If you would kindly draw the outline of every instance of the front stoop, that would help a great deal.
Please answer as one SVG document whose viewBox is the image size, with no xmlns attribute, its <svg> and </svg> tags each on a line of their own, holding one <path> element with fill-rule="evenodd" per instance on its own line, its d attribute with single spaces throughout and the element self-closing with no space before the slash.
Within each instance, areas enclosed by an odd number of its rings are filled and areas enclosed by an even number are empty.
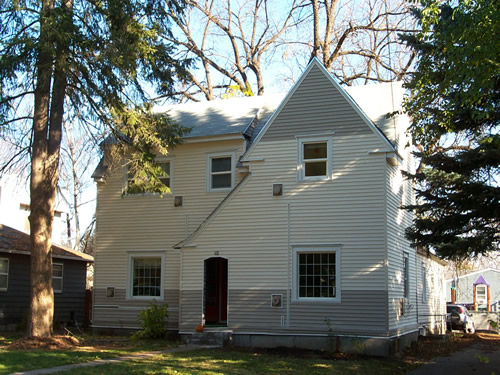
<svg viewBox="0 0 500 375">
<path fill-rule="evenodd" d="M 215 345 L 224 346 L 231 345 L 233 340 L 232 337 L 232 330 L 206 330 L 203 332 L 195 332 L 191 334 L 191 337 L 186 338 L 186 344 L 191 345 Z"/>
</svg>

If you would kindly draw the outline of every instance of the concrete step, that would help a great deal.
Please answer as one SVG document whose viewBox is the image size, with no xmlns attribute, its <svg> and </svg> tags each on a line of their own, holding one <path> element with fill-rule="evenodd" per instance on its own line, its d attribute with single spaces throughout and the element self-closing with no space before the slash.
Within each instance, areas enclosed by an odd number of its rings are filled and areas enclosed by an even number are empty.
<svg viewBox="0 0 500 375">
<path fill-rule="evenodd" d="M 196 332 L 192 333 L 192 335 L 186 339 L 186 344 L 191 345 L 217 345 L 224 346 L 232 344 L 232 331 L 225 330 L 223 331 L 214 331 Z"/>
</svg>

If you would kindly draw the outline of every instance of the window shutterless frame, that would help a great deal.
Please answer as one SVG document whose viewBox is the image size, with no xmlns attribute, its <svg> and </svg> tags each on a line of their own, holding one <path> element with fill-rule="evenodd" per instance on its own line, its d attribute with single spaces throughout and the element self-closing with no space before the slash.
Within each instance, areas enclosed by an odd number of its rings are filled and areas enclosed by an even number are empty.
<svg viewBox="0 0 500 375">
<path fill-rule="evenodd" d="M 174 161 L 172 156 L 168 158 L 160 158 L 156 160 L 156 161 L 169 176 L 159 178 L 162 183 L 169 187 L 173 194 L 174 174 Z M 122 191 L 125 192 L 129 185 L 133 180 L 133 176 L 130 172 L 128 166 L 123 166 L 123 173 L 124 176 L 123 181 L 123 187 Z M 155 194 L 150 192 L 146 192 L 142 194 L 154 195 Z M 135 195 L 143 195 L 141 194 L 132 194 Z"/>
<path fill-rule="evenodd" d="M 0 258 L 0 291 L 7 291 L 8 289 L 9 263 L 9 259 L 7 258 Z"/>
<path fill-rule="evenodd" d="M 127 299 L 156 300 L 164 300 L 164 290 L 165 260 L 164 251 L 150 251 L 148 252 L 137 252 L 129 253 L 128 267 L 129 267 L 127 286 Z"/>
<path fill-rule="evenodd" d="M 54 293 L 62 293 L 63 289 L 63 285 L 64 265 L 61 263 L 53 263 L 52 268 L 52 284 Z"/>
<path fill-rule="evenodd" d="M 332 178 L 332 136 L 319 136 L 317 137 L 297 137 L 297 149 L 298 153 L 297 172 L 297 181 L 306 181 L 327 180 Z"/>
<path fill-rule="evenodd" d="M 216 153 L 207 155 L 207 165 L 206 169 L 207 177 L 207 192 L 227 191 L 231 190 L 235 184 L 235 152 L 230 152 L 228 153 Z"/>
<path fill-rule="evenodd" d="M 327 244 L 315 245 L 306 245 L 300 245 L 292 246 L 292 270 L 293 274 L 292 283 L 292 300 L 296 302 L 341 302 L 341 245 L 331 245 Z"/>
</svg>

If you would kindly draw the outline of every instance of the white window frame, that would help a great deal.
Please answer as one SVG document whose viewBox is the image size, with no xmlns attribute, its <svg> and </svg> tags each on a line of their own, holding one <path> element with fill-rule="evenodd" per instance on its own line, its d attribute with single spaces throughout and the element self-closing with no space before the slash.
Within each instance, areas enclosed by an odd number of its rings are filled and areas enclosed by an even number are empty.
<svg viewBox="0 0 500 375">
<path fill-rule="evenodd" d="M 235 185 L 235 152 L 221 152 L 219 153 L 213 153 L 207 154 L 206 170 L 207 182 L 206 180 L 207 186 L 206 185 L 207 192 L 224 192 L 231 191 Z M 212 175 L 215 173 L 212 173 L 212 159 L 220 158 L 224 158 L 231 157 L 231 186 L 226 188 L 212 188 Z M 218 172 L 214 174 L 226 174 L 229 172 Z"/>
<path fill-rule="evenodd" d="M 159 164 L 166 163 L 170 163 L 170 173 L 168 178 L 170 178 L 170 193 L 173 194 L 174 188 L 174 161 L 172 156 L 167 158 L 157 158 L 156 161 Z M 130 179 L 129 176 L 129 168 L 126 164 L 123 168 L 123 187 L 122 191 L 124 192 L 127 190 Z M 142 194 L 130 194 L 126 196 L 147 195 L 158 195 L 160 194 L 150 192 L 146 192 Z"/>
<path fill-rule="evenodd" d="M 298 154 L 297 173 L 297 181 L 317 181 L 328 180 L 332 179 L 332 136 L 318 136 L 316 137 L 297 137 L 297 150 Z M 326 163 L 326 176 L 305 176 L 305 164 L 307 160 L 304 159 L 304 144 L 319 143 L 325 143 L 326 141 L 327 147 L 327 155 L 326 159 L 322 159 L 318 161 L 324 160 Z"/>
<path fill-rule="evenodd" d="M 341 258 L 342 246 L 337 244 L 301 244 L 292 246 L 292 301 L 297 302 L 313 302 L 336 303 L 341 302 Z M 335 291 L 336 297 L 299 297 L 299 255 L 306 253 L 331 253 L 335 253 Z"/>
<path fill-rule="evenodd" d="M 0 261 L 6 261 L 7 263 L 7 272 L 5 273 L 1 273 L 1 275 L 3 275 L 7 276 L 7 280 L 6 285 L 5 287 L 0 287 L 0 291 L 4 292 L 8 291 L 9 272 L 10 261 L 9 258 L 0 258 Z"/>
<path fill-rule="evenodd" d="M 164 251 L 150 251 L 148 252 L 135 252 L 129 253 L 128 262 L 127 299 L 142 300 L 164 300 L 164 288 L 165 266 L 165 258 Z M 160 258 L 160 296 L 133 296 L 133 283 L 134 261 L 136 259 L 144 259 L 147 258 Z"/>
<path fill-rule="evenodd" d="M 53 263 L 52 268 L 52 280 L 56 279 L 60 279 L 61 281 L 61 289 L 55 289 L 54 286 L 54 282 L 52 282 L 53 286 L 53 292 L 56 293 L 61 293 L 63 292 L 64 276 L 64 264 L 62 263 Z M 62 276 L 54 276 L 53 270 L 54 268 L 54 266 L 60 266 L 61 268 L 61 272 Z"/>
<path fill-rule="evenodd" d="M 403 296 L 405 300 L 408 300 L 410 295 L 410 277 L 409 273 L 410 273 L 409 253 L 405 252 L 403 252 L 402 266 L 402 270 L 403 292 Z"/>
<path fill-rule="evenodd" d="M 480 284 L 476 285 L 476 301 L 479 305 L 483 305 L 487 304 L 487 286 L 484 284 Z M 479 297 L 478 288 L 481 288 L 484 292 L 484 298 L 480 298 L 485 302 L 480 304 L 479 301 Z"/>
</svg>

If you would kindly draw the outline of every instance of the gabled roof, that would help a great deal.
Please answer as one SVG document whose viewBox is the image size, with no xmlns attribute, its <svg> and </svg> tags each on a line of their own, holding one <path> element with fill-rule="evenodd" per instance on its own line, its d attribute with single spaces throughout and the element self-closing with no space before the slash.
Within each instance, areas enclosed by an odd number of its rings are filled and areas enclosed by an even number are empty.
<svg viewBox="0 0 500 375">
<path fill-rule="evenodd" d="M 500 275 L 500 269 L 491 268 L 488 268 L 476 271 L 475 271 L 456 277 L 450 278 L 452 279 L 447 279 L 446 282 L 450 282 L 454 280 L 459 279 L 470 277 L 474 275 L 480 274 L 484 274 L 488 272 L 492 272 L 499 273 Z"/>
<path fill-rule="evenodd" d="M 273 121 L 277 118 L 289 100 L 294 94 L 297 89 L 308 76 L 312 69 L 317 68 L 321 70 L 324 75 L 353 108 L 361 118 L 383 144 L 386 152 L 393 152 L 397 153 L 397 151 L 389 139 L 375 124 L 360 107 L 347 91 L 343 88 L 340 85 L 317 58 L 313 58 L 299 79 L 288 93 L 259 133 L 251 146 L 242 158 L 242 161 L 248 161 L 249 157 L 261 139 L 272 125 Z M 363 102 L 368 103 L 381 100 L 382 95 L 376 95 L 370 100 L 363 100 Z M 376 105 L 369 110 L 374 116 L 376 112 L 376 109 L 381 107 Z M 355 93 L 361 98 L 366 98 L 359 92 Z M 381 112 L 385 115 L 387 112 Z M 375 116 L 378 118 L 381 116 Z"/>
<path fill-rule="evenodd" d="M 472 284 L 474 285 L 478 285 L 482 284 L 487 285 L 489 286 L 490 284 L 486 281 L 482 275 L 476 280 L 477 281 Z"/>
<path fill-rule="evenodd" d="M 0 224 L 0 252 L 18 254 L 29 255 L 31 254 L 30 243 L 30 238 L 28 234 L 7 226 Z M 65 247 L 60 245 L 52 245 L 53 258 L 57 258 L 66 259 L 89 262 L 93 262 L 94 258 L 91 256 Z"/>
</svg>

